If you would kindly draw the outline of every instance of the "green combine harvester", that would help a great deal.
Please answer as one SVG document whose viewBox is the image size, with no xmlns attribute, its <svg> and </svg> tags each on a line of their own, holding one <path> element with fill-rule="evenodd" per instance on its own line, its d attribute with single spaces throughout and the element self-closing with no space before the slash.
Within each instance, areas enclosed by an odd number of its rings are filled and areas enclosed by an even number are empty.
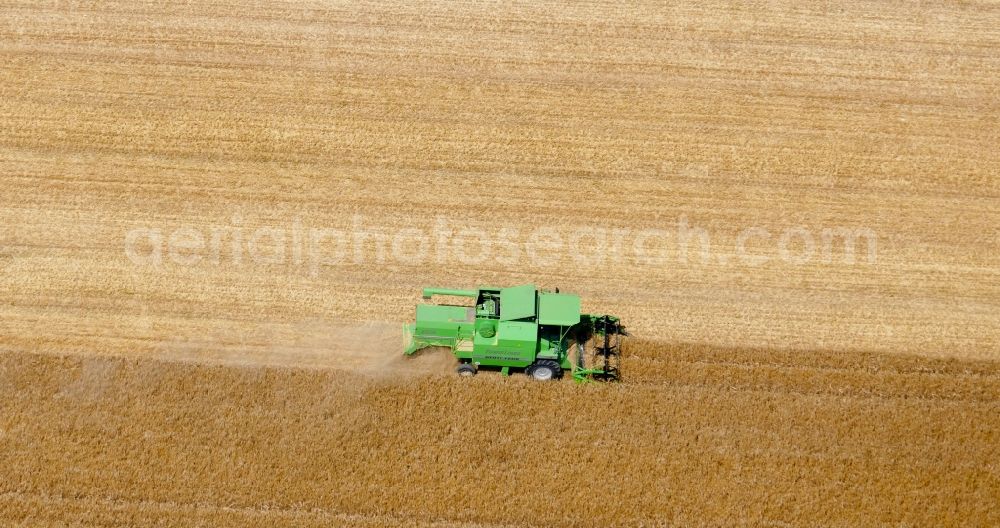
<svg viewBox="0 0 1000 528">
<path fill-rule="evenodd" d="M 628 335 L 616 316 L 581 314 L 580 296 L 539 290 L 533 284 L 505 288 L 483 287 L 473 290 L 427 288 L 423 290 L 423 299 L 441 296 L 473 298 L 471 305 L 417 304 L 415 323 L 404 325 L 406 344 L 405 354 L 409 355 L 428 347 L 448 347 L 459 361 L 457 372 L 465 377 L 475 375 L 480 367 L 498 368 L 505 376 L 513 369 L 524 369 L 527 374 L 538 380 L 557 380 L 568 370 L 576 381 L 596 380 L 605 381 L 619 381 L 619 337 Z M 585 365 L 589 355 L 593 365 Z"/>
</svg>

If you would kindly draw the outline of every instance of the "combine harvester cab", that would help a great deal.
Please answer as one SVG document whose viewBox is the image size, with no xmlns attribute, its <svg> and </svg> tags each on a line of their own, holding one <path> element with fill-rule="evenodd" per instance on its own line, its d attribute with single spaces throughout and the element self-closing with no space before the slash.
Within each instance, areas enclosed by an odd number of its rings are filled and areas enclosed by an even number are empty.
<svg viewBox="0 0 1000 528">
<path fill-rule="evenodd" d="M 449 348 L 459 361 L 458 373 L 467 376 L 475 375 L 479 367 L 496 367 L 506 376 L 511 369 L 524 369 L 527 374 L 538 380 L 558 379 L 568 370 L 576 381 L 596 380 L 609 381 L 619 380 L 619 337 L 627 335 L 618 318 L 613 316 L 581 314 L 580 298 L 576 295 L 538 290 L 533 284 L 506 288 L 481 287 L 474 290 L 427 288 L 423 290 L 423 299 L 441 296 L 473 298 L 469 305 L 417 304 L 416 323 L 404 325 L 405 355 L 411 355 L 423 348 L 437 346 Z M 594 365 L 586 366 L 588 355 Z"/>
</svg>

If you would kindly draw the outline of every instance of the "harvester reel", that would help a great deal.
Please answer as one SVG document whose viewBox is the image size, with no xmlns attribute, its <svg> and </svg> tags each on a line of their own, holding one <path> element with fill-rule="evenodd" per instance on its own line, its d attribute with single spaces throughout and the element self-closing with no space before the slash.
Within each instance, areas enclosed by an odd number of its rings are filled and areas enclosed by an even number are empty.
<svg viewBox="0 0 1000 528">
<path fill-rule="evenodd" d="M 593 332 L 591 336 L 595 342 L 593 351 L 596 364 L 590 369 L 586 371 L 592 379 L 600 381 L 620 381 L 620 337 L 629 335 L 625 329 L 616 318 L 606 315 L 595 319 L 593 326 Z"/>
</svg>

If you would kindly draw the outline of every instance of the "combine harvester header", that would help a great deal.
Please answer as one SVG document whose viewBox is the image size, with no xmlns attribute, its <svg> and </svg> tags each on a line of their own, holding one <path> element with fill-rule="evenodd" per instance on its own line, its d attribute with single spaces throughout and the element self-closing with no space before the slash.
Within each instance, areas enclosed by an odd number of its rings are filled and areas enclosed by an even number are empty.
<svg viewBox="0 0 1000 528">
<path fill-rule="evenodd" d="M 616 316 L 582 314 L 580 299 L 577 295 L 539 290 L 533 284 L 505 288 L 483 287 L 473 290 L 427 288 L 423 290 L 423 299 L 441 296 L 474 298 L 474 305 L 418 304 L 416 308 L 416 322 L 403 326 L 407 344 L 404 354 L 410 355 L 426 347 L 448 347 L 460 362 L 457 370 L 460 375 L 473 376 L 481 366 L 499 368 L 505 376 L 512 369 L 524 369 L 527 374 L 538 380 L 558 379 L 568 370 L 576 381 L 594 380 L 614 381 L 619 379 L 619 336 L 628 336 Z M 588 343 L 594 363 L 589 369 L 586 364 Z"/>
</svg>

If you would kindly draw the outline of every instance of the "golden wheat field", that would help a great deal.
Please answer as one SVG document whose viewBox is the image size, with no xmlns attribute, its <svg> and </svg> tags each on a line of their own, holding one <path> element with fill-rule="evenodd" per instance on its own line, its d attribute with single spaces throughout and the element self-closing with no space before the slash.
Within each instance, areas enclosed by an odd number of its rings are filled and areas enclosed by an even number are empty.
<svg viewBox="0 0 1000 528">
<path fill-rule="evenodd" d="M 21 2 L 0 0 L 0 524 L 16 526 L 994 526 L 1000 524 L 1000 7 L 996 2 L 579 2 Z M 580 293 L 586 310 L 620 315 L 631 331 L 620 384 L 535 383 L 488 373 L 460 381 L 446 353 L 402 359 L 402 332 L 423 287 L 529 283 Z"/>
</svg>

